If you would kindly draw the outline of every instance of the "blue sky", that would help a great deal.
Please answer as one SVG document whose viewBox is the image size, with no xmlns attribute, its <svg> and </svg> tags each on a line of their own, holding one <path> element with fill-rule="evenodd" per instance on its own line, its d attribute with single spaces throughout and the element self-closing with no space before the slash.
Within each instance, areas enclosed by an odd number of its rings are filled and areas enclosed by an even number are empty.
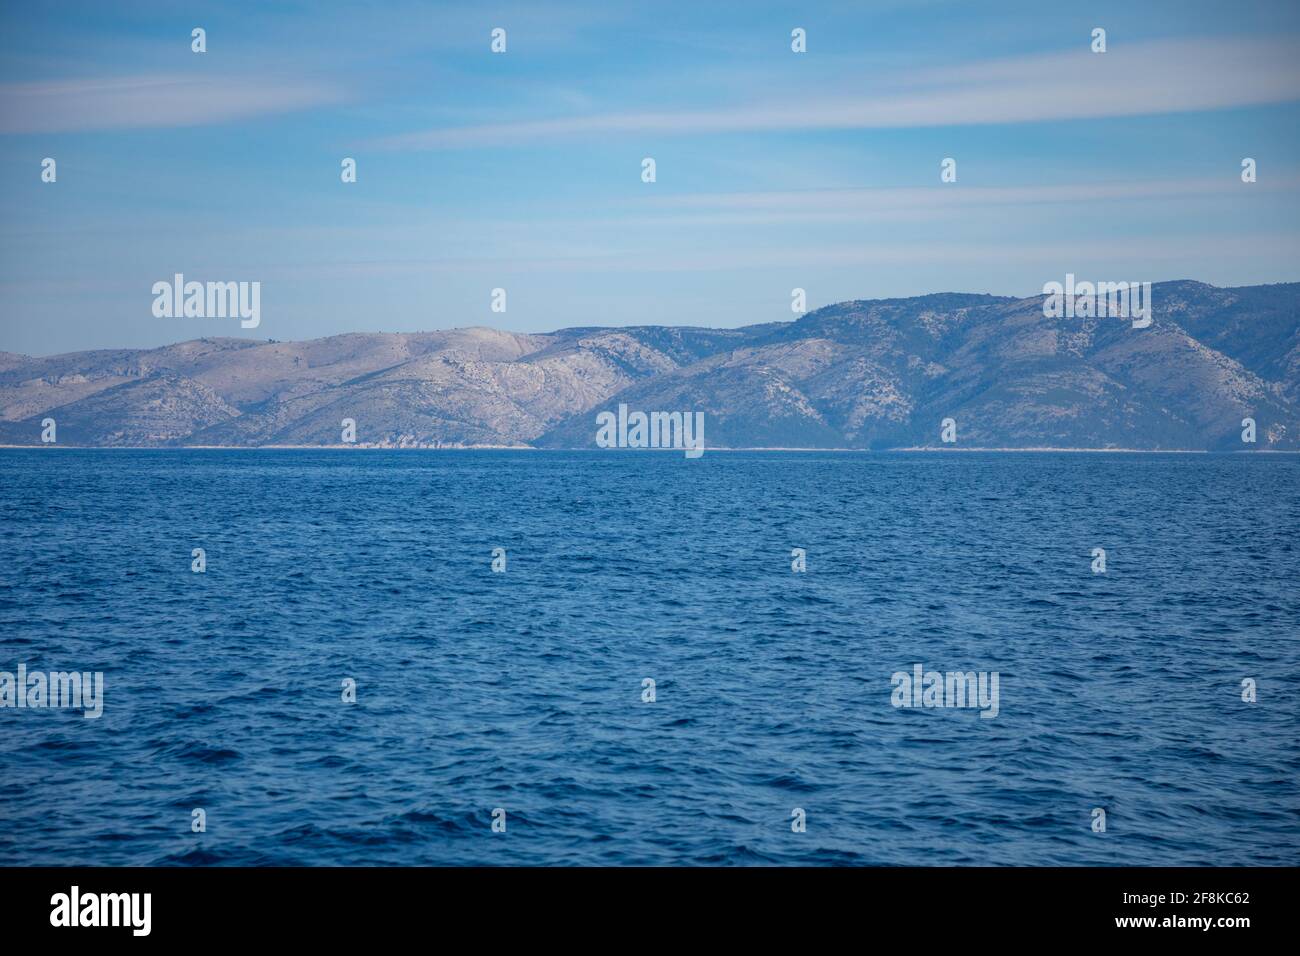
<svg viewBox="0 0 1300 956">
<path fill-rule="evenodd" d="M 1029 296 L 1070 271 L 1082 278 L 1138 282 L 1190 277 L 1226 286 L 1300 280 L 1300 6 L 1289 0 L 1219 2 L 985 3 L 895 0 L 846 3 L 78 3 L 7 5 L 0 15 L 0 349 L 41 355 L 87 348 L 152 346 L 204 336 L 300 339 L 351 331 L 407 331 L 481 325 L 526 332 L 580 325 L 736 325 L 790 319 L 790 289 L 805 287 L 810 308 L 842 300 L 965 290 Z M 178 272 L 193 280 L 262 282 L 262 323 L 253 331 L 230 319 L 154 318 L 150 286 Z M 1258 161 L 1258 183 L 1240 182 L 1242 157 Z M 492 28 L 507 30 L 507 53 L 489 52 Z M 790 30 L 806 29 L 808 53 L 791 53 Z M 57 159 L 58 182 L 41 183 L 41 159 Z M 358 182 L 340 182 L 342 158 L 357 159 Z M 207 53 L 191 53 L 191 28 L 207 30 Z M 1093 27 L 1107 30 L 1107 53 L 1089 51 Z M 957 159 L 957 182 L 939 182 L 944 157 Z M 506 313 L 489 310 L 494 287 L 508 290 Z M 656 159 L 657 182 L 641 182 L 641 159 Z"/>
</svg>

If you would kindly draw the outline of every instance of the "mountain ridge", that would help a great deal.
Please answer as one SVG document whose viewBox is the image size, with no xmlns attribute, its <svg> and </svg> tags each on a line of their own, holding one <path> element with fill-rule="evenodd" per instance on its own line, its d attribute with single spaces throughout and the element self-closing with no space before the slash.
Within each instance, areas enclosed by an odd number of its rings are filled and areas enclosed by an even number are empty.
<svg viewBox="0 0 1300 956">
<path fill-rule="evenodd" d="M 480 326 L 428 332 L 348 333 L 293 343 L 208 336 L 151 349 L 106 349 L 37 357 L 0 352 L 0 444 L 41 445 L 42 420 L 55 418 L 60 445 L 122 447 L 340 445 L 343 418 L 355 420 L 357 445 L 380 446 L 594 448 L 597 412 L 617 409 L 704 412 L 706 448 L 1128 448 L 1152 450 L 1300 450 L 1300 283 L 1222 288 L 1189 279 L 1153 284 L 1151 327 L 1139 329 L 1118 318 L 1045 318 L 1042 298 L 956 293 L 834 303 L 787 321 L 724 329 L 695 326 L 568 327 L 549 333 L 516 333 Z M 941 442 L 940 422 L 956 421 L 956 446 Z M 1256 420 L 1257 443 L 1241 442 L 1243 418 Z"/>
</svg>

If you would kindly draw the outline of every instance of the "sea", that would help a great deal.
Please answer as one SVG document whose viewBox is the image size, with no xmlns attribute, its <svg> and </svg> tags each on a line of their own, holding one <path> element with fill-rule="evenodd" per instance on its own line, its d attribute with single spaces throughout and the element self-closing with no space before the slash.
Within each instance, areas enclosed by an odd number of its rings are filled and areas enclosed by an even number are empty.
<svg viewBox="0 0 1300 956">
<path fill-rule="evenodd" d="M 1300 854 L 1300 457 L 1280 454 L 723 452 L 435 450 L 85 450 L 0 449 L 0 705 L 0 865 L 1083 865 L 1297 865 Z M 16 679 L 24 671 L 102 674 L 101 714 L 31 697 Z M 951 675 L 976 677 L 990 695 L 958 698 Z"/>
</svg>

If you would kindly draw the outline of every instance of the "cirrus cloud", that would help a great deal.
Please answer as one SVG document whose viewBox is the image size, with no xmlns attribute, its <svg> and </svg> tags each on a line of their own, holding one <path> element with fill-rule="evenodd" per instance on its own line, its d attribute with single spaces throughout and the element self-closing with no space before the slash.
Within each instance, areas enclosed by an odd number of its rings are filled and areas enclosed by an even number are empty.
<svg viewBox="0 0 1300 956">
<path fill-rule="evenodd" d="M 1300 62 L 1295 58 L 1296 39 L 1199 38 L 1112 45 L 1109 53 L 1093 54 L 1088 49 L 977 62 L 874 79 L 859 92 L 799 97 L 697 109 L 613 112 L 426 130 L 382 138 L 376 145 L 398 151 L 491 147 L 570 138 L 629 134 L 685 134 L 984 125 L 1190 112 L 1300 100 Z"/>
<path fill-rule="evenodd" d="M 341 91 L 330 85 L 311 81 L 270 78 L 203 76 L 163 74 L 0 85 L 0 134 L 44 133 L 158 127 L 202 126 L 333 104 L 344 100 Z"/>
</svg>

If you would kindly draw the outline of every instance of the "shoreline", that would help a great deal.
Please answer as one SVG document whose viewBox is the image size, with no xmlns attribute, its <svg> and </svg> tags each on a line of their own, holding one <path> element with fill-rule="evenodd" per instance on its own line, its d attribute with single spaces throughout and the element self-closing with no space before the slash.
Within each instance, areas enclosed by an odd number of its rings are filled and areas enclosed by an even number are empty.
<svg viewBox="0 0 1300 956">
<path fill-rule="evenodd" d="M 539 448 L 531 446 L 482 445 L 433 447 L 429 446 L 333 445 L 243 445 L 88 446 L 63 444 L 40 445 L 30 444 L 17 445 L 0 443 L 0 450 L 17 449 L 53 449 L 115 451 L 185 451 L 208 450 L 235 451 L 390 451 L 416 452 L 511 451 L 546 453 L 567 452 L 635 453 L 640 452 L 682 454 L 682 448 L 640 448 L 604 449 L 591 447 Z M 705 448 L 703 453 L 752 452 L 813 452 L 846 454 L 995 453 L 1156 454 L 1246 455 L 1265 454 L 1300 455 L 1300 450 L 1266 449 L 1231 451 L 1200 449 L 1100 448 L 1037 446 L 1029 447 L 978 447 L 944 448 L 929 446 L 916 446 L 876 449 L 765 446 L 731 448 L 727 447 Z"/>
</svg>

